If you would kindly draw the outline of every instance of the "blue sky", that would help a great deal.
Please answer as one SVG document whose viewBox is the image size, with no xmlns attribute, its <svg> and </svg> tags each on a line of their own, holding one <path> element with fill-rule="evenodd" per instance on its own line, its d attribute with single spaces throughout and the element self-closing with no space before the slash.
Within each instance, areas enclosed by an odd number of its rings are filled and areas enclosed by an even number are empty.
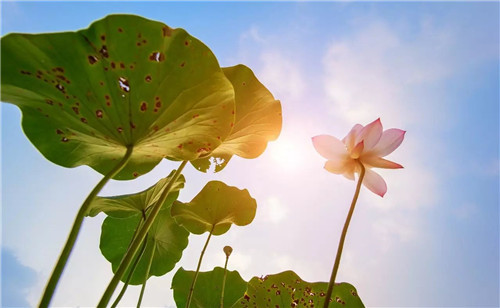
<svg viewBox="0 0 500 308">
<path fill-rule="evenodd" d="M 234 158 L 220 174 L 201 174 L 191 168 L 185 172 L 187 183 L 180 196 L 180 201 L 188 201 L 211 179 L 222 180 L 230 185 L 248 189 L 259 205 L 254 223 L 246 227 L 233 227 L 228 234 L 214 238 L 208 249 L 202 270 L 208 270 L 223 263 L 222 246 L 231 245 L 235 249 L 229 266 L 240 272 L 245 279 L 292 269 L 307 281 L 328 281 L 340 232 L 354 189 L 354 183 L 323 170 L 324 159 L 313 150 L 310 137 L 320 134 L 330 134 L 342 138 L 355 123 L 367 124 L 380 116 L 385 128 L 395 127 L 407 130 L 405 142 L 388 158 L 404 165 L 404 170 L 380 170 L 388 185 L 388 194 L 382 199 L 363 188 L 349 231 L 338 278 L 354 284 L 367 306 L 391 307 L 402 306 L 499 306 L 499 3 L 473 3 L 365 2 L 361 3 L 245 2 L 149 2 L 133 3 L 91 2 L 2 2 L 2 35 L 12 32 L 36 33 L 84 29 L 93 21 L 112 13 L 136 14 L 185 29 L 210 47 L 223 67 L 245 63 L 283 104 L 283 129 L 280 138 L 271 144 L 263 155 L 253 160 Z M 4 307 L 24 303 L 36 305 L 81 202 L 101 177 L 88 167 L 68 169 L 51 164 L 30 144 L 20 129 L 20 111 L 11 104 L 2 104 L 2 291 L 15 287 L 20 290 L 14 296 L 1 296 Z M 97 249 L 103 215 L 85 221 L 83 229 L 53 302 L 57 306 L 95 306 L 111 275 L 110 266 Z M 100 195 L 123 194 L 146 189 L 178 165 L 165 160 L 150 173 L 134 181 L 109 183 Z M 174 306 L 169 287 L 173 272 L 162 277 L 149 279 L 143 306 Z M 179 265 L 193 270 L 206 236 L 192 236 Z M 135 305 L 140 289 L 132 287 L 122 301 L 124 305 Z"/>
</svg>

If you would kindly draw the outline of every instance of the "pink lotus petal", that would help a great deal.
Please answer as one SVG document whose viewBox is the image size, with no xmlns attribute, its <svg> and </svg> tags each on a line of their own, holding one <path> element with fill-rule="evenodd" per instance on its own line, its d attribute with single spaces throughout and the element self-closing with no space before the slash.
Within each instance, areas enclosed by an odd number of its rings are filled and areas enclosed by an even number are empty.
<svg viewBox="0 0 500 308">
<path fill-rule="evenodd" d="M 381 137 L 379 141 L 372 150 L 376 155 L 382 157 L 387 155 L 393 152 L 402 142 L 404 138 L 406 131 L 398 129 L 388 129 L 383 132 Z"/>
<path fill-rule="evenodd" d="M 324 168 L 328 171 L 335 174 L 343 174 L 346 170 L 346 160 L 344 159 L 339 159 L 335 160 L 329 160 L 325 163 Z"/>
<path fill-rule="evenodd" d="M 359 133 L 363 128 L 363 126 L 359 124 L 355 124 L 357 125 L 354 125 L 350 132 L 342 140 L 346 146 L 349 152 L 354 148 L 356 138 Z"/>
<path fill-rule="evenodd" d="M 387 186 L 383 178 L 378 174 L 370 169 L 366 168 L 365 174 L 362 184 L 367 188 L 374 193 L 382 197 L 384 196 L 387 190 Z"/>
<path fill-rule="evenodd" d="M 313 144 L 316 150 L 320 155 L 329 160 L 337 160 L 346 156 L 347 156 L 347 151 L 345 145 L 338 139 L 332 136 L 328 135 L 320 135 L 312 138 Z"/>
<path fill-rule="evenodd" d="M 369 124 L 364 127 L 358 135 L 356 139 L 356 144 L 360 142 L 360 141 L 364 141 L 364 147 L 365 151 L 371 150 L 379 141 L 382 135 L 382 130 L 383 130 L 380 118 L 378 118 L 378 119 Z"/>
<path fill-rule="evenodd" d="M 353 181 L 355 180 L 354 173 L 352 172 L 347 172 L 343 174 L 344 177 L 350 180 L 354 180 Z"/>
<path fill-rule="evenodd" d="M 403 166 L 399 164 L 385 159 L 374 155 L 369 155 L 371 156 L 363 157 L 363 160 L 362 158 L 363 163 L 372 167 L 388 169 L 398 169 L 403 168 Z"/>
<path fill-rule="evenodd" d="M 361 141 L 353 148 L 350 154 L 351 158 L 352 158 L 356 159 L 360 157 L 363 152 L 364 148 L 364 141 Z"/>
</svg>

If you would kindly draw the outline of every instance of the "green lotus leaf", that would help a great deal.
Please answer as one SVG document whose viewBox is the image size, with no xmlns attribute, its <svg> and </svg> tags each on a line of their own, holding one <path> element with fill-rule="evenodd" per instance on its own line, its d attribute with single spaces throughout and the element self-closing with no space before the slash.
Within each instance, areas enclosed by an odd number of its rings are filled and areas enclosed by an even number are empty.
<svg viewBox="0 0 500 308">
<path fill-rule="evenodd" d="M 72 32 L 29 35 L 14 33 L 2 37 L 1 100 L 18 106 L 23 113 L 22 126 L 28 138 L 48 160 L 65 167 L 88 165 L 104 175 L 110 171 L 125 154 L 127 147 L 133 147 L 132 155 L 127 164 L 114 178 L 119 179 L 131 179 L 149 171 L 164 157 L 176 160 L 193 160 L 207 155 L 221 143 L 231 131 L 234 120 L 234 91 L 231 83 L 225 76 L 209 48 L 182 29 L 173 29 L 162 23 L 131 15 L 112 15 L 95 22 L 88 29 Z"/>
<path fill-rule="evenodd" d="M 312 283 L 302 280 L 297 274 L 292 271 L 286 271 L 281 273 L 273 275 L 268 275 L 261 278 L 255 277 L 250 280 L 247 290 L 244 296 L 240 298 L 233 307 L 322 307 L 324 303 L 326 294 L 328 287 L 328 283 L 324 282 L 318 282 Z M 350 283 L 335 284 L 329 307 L 365 307 L 357 294 L 357 290 Z"/>
<path fill-rule="evenodd" d="M 246 189 L 241 190 L 235 187 L 229 186 L 219 181 L 210 181 L 205 186 L 189 203 L 183 203 L 175 200 L 171 209 L 171 214 L 179 224 L 183 226 L 190 232 L 194 234 L 199 234 L 212 231 L 212 235 L 221 235 L 228 231 L 232 224 L 243 226 L 251 223 L 255 216 L 256 210 L 256 201 L 250 195 Z"/>
<path fill-rule="evenodd" d="M 123 218 L 138 214 L 146 213 L 147 208 L 148 209 L 157 202 L 165 187 L 167 186 L 176 170 L 173 170 L 168 177 L 162 179 L 154 185 L 143 191 L 135 194 L 107 197 L 96 197 L 90 206 L 86 215 L 93 217 L 102 212 L 106 213 L 106 215 L 118 218 Z M 179 194 L 179 190 L 184 187 L 185 180 L 182 174 L 173 185 L 163 205 L 164 207 L 169 206 L 176 200 Z"/>
<path fill-rule="evenodd" d="M 224 269 L 220 267 L 215 267 L 212 271 L 206 272 L 199 272 L 191 303 L 191 307 L 220 307 L 221 292 L 224 275 Z M 177 307 L 185 307 L 188 295 L 195 273 L 194 271 L 187 271 L 180 267 L 172 279 L 172 286 L 174 298 Z M 243 280 L 237 271 L 227 271 L 226 281 L 225 286 L 223 307 L 231 307 L 239 299 L 243 296 L 247 287 L 247 282 Z"/>
<path fill-rule="evenodd" d="M 268 142 L 277 139 L 281 131 L 282 121 L 281 106 L 280 101 L 274 99 L 273 95 L 259 81 L 255 76 L 250 68 L 243 65 L 231 66 L 222 69 L 227 78 L 230 80 L 234 88 L 236 101 L 235 110 L 236 116 L 234 126 L 229 136 L 225 138 L 222 144 L 214 150 L 210 156 L 190 162 L 199 170 L 205 172 L 209 169 L 211 165 L 215 165 L 215 172 L 222 170 L 234 154 L 244 158 L 256 158 L 264 152 Z"/>
<path fill-rule="evenodd" d="M 131 277 L 130 284 L 135 285 L 143 284 L 150 276 L 161 276 L 172 270 L 180 259 L 183 251 L 187 247 L 189 233 L 183 228 L 178 225 L 170 215 L 170 207 L 164 207 L 160 211 L 146 237 L 146 246 Z M 117 218 L 109 216 L 103 221 L 100 243 L 101 252 L 108 261 L 112 263 L 113 273 L 117 269 L 121 260 L 126 252 L 136 229 L 143 218 L 142 214 L 137 214 L 126 218 Z M 146 279 L 147 267 L 151 258 L 153 257 L 150 270 Z M 121 277 L 124 282 L 129 273 L 130 269 Z"/>
</svg>

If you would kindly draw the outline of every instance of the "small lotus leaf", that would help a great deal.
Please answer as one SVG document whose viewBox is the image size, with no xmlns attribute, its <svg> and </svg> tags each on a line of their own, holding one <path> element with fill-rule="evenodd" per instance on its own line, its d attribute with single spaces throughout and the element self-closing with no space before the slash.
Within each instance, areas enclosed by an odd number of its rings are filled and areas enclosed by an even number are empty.
<svg viewBox="0 0 500 308">
<path fill-rule="evenodd" d="M 244 296 L 240 298 L 233 307 L 322 307 L 324 303 L 328 286 L 327 282 L 318 282 L 312 283 L 302 280 L 297 274 L 292 271 L 286 271 L 281 273 L 273 275 L 268 275 L 261 278 L 255 277 L 250 280 L 247 290 Z M 359 308 L 364 306 L 354 287 L 348 283 L 339 283 L 334 286 L 333 292 L 329 306 L 330 307 Z"/>
<path fill-rule="evenodd" d="M 161 209 L 146 237 L 146 247 L 130 280 L 130 284 L 135 285 L 143 284 L 146 280 L 147 267 L 152 254 L 153 258 L 150 270 L 147 279 L 151 276 L 161 276 L 172 270 L 180 259 L 183 251 L 187 246 L 189 233 L 183 228 L 178 225 L 170 215 L 170 207 L 166 207 Z M 113 272 L 115 272 L 127 250 L 136 229 L 143 218 L 141 214 L 137 214 L 126 218 L 120 218 L 108 217 L 103 221 L 100 248 L 102 253 L 107 260 L 112 263 Z M 125 281 L 130 269 L 122 276 L 122 281 Z"/>
<path fill-rule="evenodd" d="M 184 203 L 175 201 L 171 209 L 171 214 L 179 224 L 183 226 L 192 233 L 199 234 L 212 231 L 212 235 L 221 235 L 228 231 L 232 224 L 243 226 L 251 223 L 255 216 L 256 210 L 256 201 L 250 195 L 246 189 L 241 190 L 235 187 L 229 186 L 219 181 L 210 181 L 205 186 L 189 203 Z"/>
<path fill-rule="evenodd" d="M 220 307 L 221 292 L 224 275 L 224 269 L 220 267 L 215 267 L 212 271 L 206 272 L 199 272 L 192 298 L 191 307 Z M 180 267 L 172 279 L 172 288 L 174 292 L 174 299 L 178 307 L 185 307 L 191 284 L 195 274 L 195 271 L 187 271 Z M 243 280 L 237 271 L 227 271 L 226 281 L 224 291 L 224 298 L 223 307 L 230 307 L 239 299 L 243 296 L 247 287 L 247 282 Z"/>
<path fill-rule="evenodd" d="M 23 129 L 29 139 L 46 158 L 59 165 L 67 167 L 87 165 L 104 174 L 110 171 L 125 154 L 127 147 L 134 147 L 128 164 L 113 178 L 118 179 L 131 179 L 149 171 L 164 157 L 176 160 L 193 160 L 207 155 L 221 143 L 231 131 L 234 120 L 234 90 L 209 48 L 182 29 L 173 29 L 162 23 L 131 15 L 111 15 L 95 22 L 87 29 L 71 32 L 29 35 L 14 33 L 2 37 L 1 100 L 18 106 L 23 114 L 22 123 Z"/>
<path fill-rule="evenodd" d="M 212 154 L 208 157 L 190 162 L 199 170 L 205 172 L 210 168 L 211 164 L 215 164 L 215 172 L 222 170 L 234 154 L 244 158 L 256 158 L 264 152 L 268 142 L 276 139 L 279 135 L 281 130 L 282 122 L 281 106 L 280 101 L 274 99 L 273 95 L 259 81 L 255 76 L 250 68 L 243 65 L 223 68 L 223 72 L 231 82 L 235 90 L 236 106 L 236 116 L 234 126 L 229 136 L 225 138 L 222 144 L 212 152 Z"/>
<path fill-rule="evenodd" d="M 102 212 L 106 213 L 109 216 L 120 218 L 128 217 L 133 215 L 145 213 L 147 209 L 148 209 L 157 202 L 165 187 L 167 186 L 176 170 L 173 170 L 168 177 L 162 179 L 154 185 L 144 191 L 134 194 L 109 197 L 96 197 L 88 209 L 87 216 L 93 217 Z M 179 194 L 179 190 L 184 187 L 185 180 L 182 174 L 173 185 L 163 205 L 161 206 L 170 206 L 177 198 Z"/>
</svg>

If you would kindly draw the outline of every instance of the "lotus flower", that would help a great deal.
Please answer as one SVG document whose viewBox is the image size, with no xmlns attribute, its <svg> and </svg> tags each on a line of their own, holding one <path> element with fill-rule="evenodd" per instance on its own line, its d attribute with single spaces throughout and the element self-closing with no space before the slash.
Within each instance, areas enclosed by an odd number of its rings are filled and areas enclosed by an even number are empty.
<svg viewBox="0 0 500 308">
<path fill-rule="evenodd" d="M 377 168 L 394 169 L 403 168 L 400 164 L 381 158 L 391 153 L 402 143 L 406 132 L 399 129 L 389 129 L 384 131 L 381 123 L 380 118 L 365 126 L 358 124 L 354 126 L 344 139 L 340 140 L 335 137 L 328 135 L 320 135 L 312 138 L 313 144 L 318 153 L 328 160 L 325 164 L 324 168 L 331 173 L 344 175 L 348 179 L 354 180 L 354 174 L 361 172 L 360 162 L 365 168 L 365 175 L 363 181 L 364 186 L 376 194 L 383 197 L 387 190 L 387 186 L 383 178 L 378 174 L 370 169 Z"/>
</svg>

